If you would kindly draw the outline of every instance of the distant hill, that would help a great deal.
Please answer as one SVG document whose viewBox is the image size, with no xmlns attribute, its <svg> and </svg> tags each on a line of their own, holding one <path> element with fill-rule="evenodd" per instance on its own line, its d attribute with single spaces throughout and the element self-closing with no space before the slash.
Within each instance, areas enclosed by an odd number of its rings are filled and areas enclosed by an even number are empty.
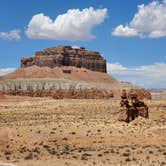
<svg viewBox="0 0 166 166">
<path fill-rule="evenodd" d="M 149 90 L 151 94 L 153 99 L 166 99 L 166 89 L 149 89 Z"/>
</svg>

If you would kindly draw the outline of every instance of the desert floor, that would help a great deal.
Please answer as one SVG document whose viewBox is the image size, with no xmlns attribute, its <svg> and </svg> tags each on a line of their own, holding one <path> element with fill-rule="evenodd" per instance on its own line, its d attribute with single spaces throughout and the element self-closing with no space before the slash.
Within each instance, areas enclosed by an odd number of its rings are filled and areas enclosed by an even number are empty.
<svg viewBox="0 0 166 166">
<path fill-rule="evenodd" d="M 25 166 L 76 166 L 91 166 L 95 165 L 99 166 L 122 165 L 149 165 L 153 166 L 160 165 L 166 165 L 166 101 L 160 100 L 145 101 L 150 110 L 150 116 L 148 120 L 142 118 L 138 118 L 129 124 L 117 121 L 119 105 L 119 100 L 112 99 L 108 100 L 75 100 L 69 99 L 59 100 L 55 100 L 47 98 L 9 97 L 0 100 L 0 165 L 4 165 L 1 162 L 6 163 L 12 163 L 12 165 Z"/>
</svg>

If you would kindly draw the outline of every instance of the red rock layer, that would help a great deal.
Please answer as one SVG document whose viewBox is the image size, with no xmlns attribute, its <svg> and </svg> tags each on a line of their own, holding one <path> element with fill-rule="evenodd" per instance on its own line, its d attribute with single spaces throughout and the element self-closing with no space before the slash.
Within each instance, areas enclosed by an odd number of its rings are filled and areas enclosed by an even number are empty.
<svg viewBox="0 0 166 166">
<path fill-rule="evenodd" d="M 70 46 L 59 46 L 57 47 L 50 48 L 43 50 L 45 51 L 39 51 L 35 53 L 35 56 L 27 58 L 23 58 L 21 61 L 21 67 L 27 67 L 35 65 L 40 67 L 47 66 L 52 68 L 56 67 L 65 66 L 73 66 L 81 68 L 81 67 L 94 71 L 102 72 L 106 73 L 106 60 L 101 56 L 99 52 L 93 51 L 88 51 L 84 49 L 86 48 L 80 47 L 79 49 L 73 48 Z"/>
<path fill-rule="evenodd" d="M 15 95 L 22 96 L 40 97 L 51 97 L 55 99 L 61 99 L 65 98 L 76 99 L 100 99 L 105 98 L 103 99 L 113 98 L 114 96 L 112 91 L 110 90 L 106 90 L 88 89 L 86 90 L 45 90 L 27 91 L 7 91 L 3 93 L 7 95 L 12 95 L 17 96 Z"/>
</svg>

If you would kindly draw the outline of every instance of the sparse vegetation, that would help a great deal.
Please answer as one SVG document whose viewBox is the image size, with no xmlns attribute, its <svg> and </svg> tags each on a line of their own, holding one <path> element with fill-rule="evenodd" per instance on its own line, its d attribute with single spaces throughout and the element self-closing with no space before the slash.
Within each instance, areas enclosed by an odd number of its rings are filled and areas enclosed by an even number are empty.
<svg viewBox="0 0 166 166">
<path fill-rule="evenodd" d="M 166 153 L 165 148 L 166 141 L 165 128 L 166 123 L 165 121 L 165 101 L 160 100 L 145 101 L 149 108 L 150 112 L 148 120 L 142 118 L 138 118 L 129 124 L 117 122 L 119 105 L 119 100 L 113 99 L 106 100 L 102 99 L 96 100 L 89 99 L 75 100 L 70 99 L 59 100 L 23 97 L 9 97 L 6 103 L 4 100 L 0 101 L 0 161 L 9 162 L 16 162 L 16 165 L 25 165 L 28 163 L 32 165 L 47 165 L 51 166 L 55 163 L 58 165 L 83 165 L 113 165 L 117 164 L 122 165 L 128 164 L 133 165 L 148 165 L 149 163 L 157 165 L 164 165 Z"/>
</svg>

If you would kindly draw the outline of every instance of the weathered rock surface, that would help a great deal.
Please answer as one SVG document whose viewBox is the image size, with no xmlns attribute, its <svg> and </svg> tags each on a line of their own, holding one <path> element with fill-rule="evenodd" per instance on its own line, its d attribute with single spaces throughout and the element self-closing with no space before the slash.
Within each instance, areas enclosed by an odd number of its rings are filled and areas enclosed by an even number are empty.
<svg viewBox="0 0 166 166">
<path fill-rule="evenodd" d="M 7 95 L 12 95 L 17 96 L 15 95 L 22 96 L 39 97 L 51 97 L 55 99 L 61 99 L 65 98 L 76 99 L 104 99 L 113 98 L 114 96 L 112 91 L 110 90 L 106 90 L 88 89 L 83 89 L 85 90 L 77 89 L 68 89 L 70 90 L 65 89 L 61 90 L 35 90 L 37 91 L 29 90 L 25 91 L 20 90 L 12 91 L 7 91 L 3 93 Z"/>
<path fill-rule="evenodd" d="M 39 51 L 34 54 L 36 55 L 28 58 L 23 58 L 21 61 L 21 67 L 25 67 L 34 66 L 34 65 L 42 67 L 45 66 L 51 67 L 51 68 L 63 66 L 73 66 L 81 68 L 81 67 L 86 68 L 93 71 L 103 72 L 106 73 L 106 60 L 101 56 L 99 52 L 93 51 L 88 51 L 84 49 L 86 48 L 80 47 L 79 49 L 73 48 L 70 46 L 60 46 L 56 47 L 50 48 L 43 50 L 45 51 Z"/>
<path fill-rule="evenodd" d="M 124 89 L 122 92 L 120 105 L 119 116 L 118 120 L 121 121 L 127 122 L 128 123 L 134 120 L 139 116 L 144 117 L 142 118 L 147 118 L 149 117 L 148 112 L 148 108 L 146 104 L 142 101 L 141 102 L 138 98 L 139 91 L 135 91 L 136 93 L 133 92 L 133 91 L 128 94 L 130 98 L 130 102 L 129 104 L 127 93 Z"/>
</svg>

